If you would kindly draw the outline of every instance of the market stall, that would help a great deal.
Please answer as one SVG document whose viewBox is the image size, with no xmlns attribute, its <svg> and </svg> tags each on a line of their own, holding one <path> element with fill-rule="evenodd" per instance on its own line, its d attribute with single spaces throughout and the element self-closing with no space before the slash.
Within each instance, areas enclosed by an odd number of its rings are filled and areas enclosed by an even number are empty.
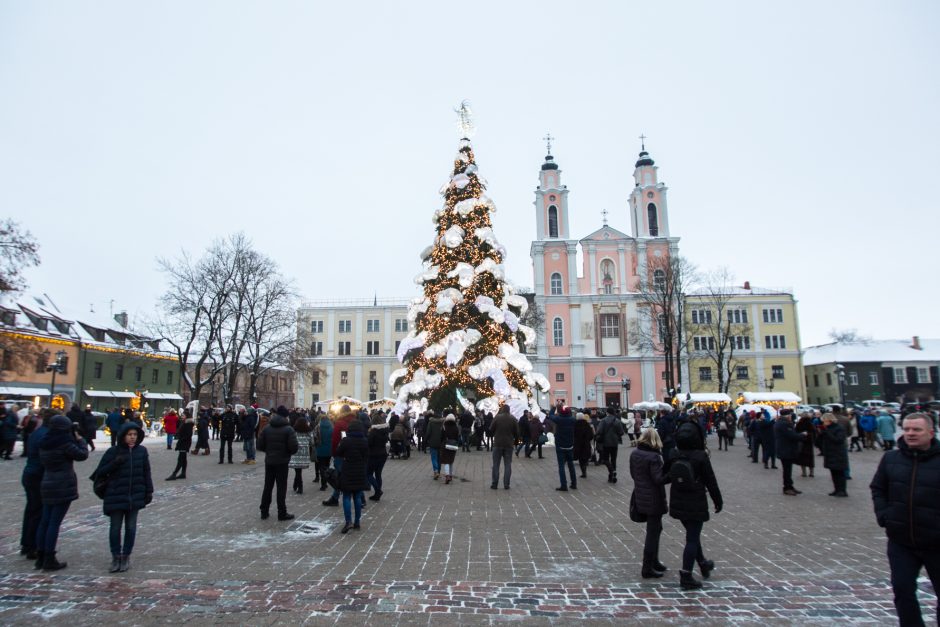
<svg viewBox="0 0 940 627">
<path fill-rule="evenodd" d="M 799 396 L 791 392 L 741 392 L 737 400 L 737 405 L 752 404 L 759 404 L 769 406 L 779 410 L 783 408 L 794 408 L 803 401 Z"/>
<path fill-rule="evenodd" d="M 746 403 L 737 406 L 735 409 L 735 415 L 739 418 L 746 413 L 755 412 L 758 414 L 762 414 L 766 410 L 773 419 L 777 416 L 777 409 L 768 404 L 758 403 Z"/>
<path fill-rule="evenodd" d="M 676 407 L 680 407 L 687 410 L 693 408 L 704 410 L 722 411 L 728 408 L 733 401 L 726 393 L 687 393 L 678 395 L 673 399 L 673 403 Z"/>
</svg>

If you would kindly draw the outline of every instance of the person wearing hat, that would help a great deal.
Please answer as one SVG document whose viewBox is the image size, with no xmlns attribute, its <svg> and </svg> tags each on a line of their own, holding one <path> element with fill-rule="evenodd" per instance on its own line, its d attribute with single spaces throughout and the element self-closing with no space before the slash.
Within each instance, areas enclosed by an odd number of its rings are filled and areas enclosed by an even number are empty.
<svg viewBox="0 0 940 627">
<path fill-rule="evenodd" d="M 799 455 L 801 444 L 807 439 L 807 435 L 796 431 L 792 422 L 793 410 L 786 408 L 780 410 L 774 426 L 776 456 L 781 462 L 783 481 L 783 494 L 790 496 L 795 496 L 802 493 L 793 485 L 792 472 L 793 466 Z"/>
<path fill-rule="evenodd" d="M 348 424 L 346 431 L 347 437 L 341 439 L 334 456 L 337 459 L 342 460 L 339 478 L 339 489 L 342 493 L 345 524 L 340 533 L 346 534 L 350 529 L 359 529 L 364 498 L 364 491 L 370 487 L 367 478 L 369 448 L 361 422 L 356 415 L 351 413 L 353 418 Z M 352 518 L 353 512 L 353 504 L 355 508 L 355 519 Z"/>
<path fill-rule="evenodd" d="M 39 442 L 39 457 L 44 471 L 40 487 L 42 503 L 42 514 L 37 532 L 37 558 L 36 567 L 48 571 L 63 569 L 68 565 L 56 559 L 56 550 L 60 526 L 73 500 L 78 499 L 78 488 L 77 479 L 73 466 L 74 461 L 83 461 L 88 458 L 88 449 L 84 439 L 73 429 L 72 420 L 58 413 L 49 420 L 49 430 Z"/>
<path fill-rule="evenodd" d="M 430 454 L 434 481 L 440 478 L 440 448 L 444 447 L 443 430 L 443 419 L 435 415 L 434 410 L 429 410 L 426 414 L 426 420 L 424 445 Z"/>
<path fill-rule="evenodd" d="M 449 412 L 444 419 L 442 429 L 442 442 L 438 453 L 442 471 L 445 477 L 445 484 L 450 484 L 453 478 L 452 465 L 454 464 L 459 443 L 460 432 L 455 415 Z"/>
<path fill-rule="evenodd" d="M 296 453 L 291 456 L 289 466 L 294 472 L 293 491 L 298 494 L 303 494 L 303 470 L 309 468 L 311 460 L 315 457 L 312 453 L 311 447 L 312 443 L 312 428 L 310 420 L 306 415 L 301 413 L 296 415 L 292 425 L 296 434 L 298 445 Z"/>
<path fill-rule="evenodd" d="M 592 444 L 595 438 L 595 432 L 589 416 L 581 412 L 577 412 L 573 435 L 574 439 L 574 457 L 578 462 L 581 472 L 581 478 L 586 478 L 586 473 L 592 454 Z"/>
<path fill-rule="evenodd" d="M 828 495 L 836 497 L 847 497 L 846 484 L 846 473 L 848 466 L 848 452 L 846 446 L 846 430 L 836 416 L 831 413 L 827 413 L 822 416 L 823 425 L 817 436 L 817 443 L 823 455 L 824 467 L 830 470 L 834 490 Z"/>
<path fill-rule="evenodd" d="M 265 453 L 265 469 L 264 484 L 260 508 L 262 519 L 268 519 L 272 496 L 272 491 L 277 485 L 276 500 L 279 521 L 293 520 L 294 515 L 287 513 L 286 502 L 287 479 L 291 457 L 298 451 L 299 445 L 295 431 L 290 425 L 288 419 L 288 410 L 281 405 L 258 437 L 257 449 Z"/>
<path fill-rule="evenodd" d="M 39 443 L 49 430 L 47 422 L 55 414 L 54 410 L 44 409 L 41 414 L 39 424 L 30 435 L 25 444 L 27 459 L 22 473 L 21 482 L 25 490 L 26 498 L 21 535 L 21 554 L 32 560 L 37 560 L 37 530 L 42 514 L 41 486 L 43 474 L 43 468 L 40 460 L 39 449 Z"/>
</svg>

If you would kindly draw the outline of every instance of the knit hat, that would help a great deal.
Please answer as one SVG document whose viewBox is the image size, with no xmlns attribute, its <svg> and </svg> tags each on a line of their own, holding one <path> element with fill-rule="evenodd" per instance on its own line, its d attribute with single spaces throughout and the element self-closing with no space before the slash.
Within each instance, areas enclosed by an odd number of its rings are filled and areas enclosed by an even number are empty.
<svg viewBox="0 0 940 627">
<path fill-rule="evenodd" d="M 290 412 L 287 409 L 287 408 L 282 405 L 277 407 L 276 412 L 279 415 L 284 417 L 288 417 Z"/>
<path fill-rule="evenodd" d="M 59 414 L 51 418 L 49 425 L 50 430 L 72 430 L 72 421 L 67 417 L 63 415 Z"/>
</svg>

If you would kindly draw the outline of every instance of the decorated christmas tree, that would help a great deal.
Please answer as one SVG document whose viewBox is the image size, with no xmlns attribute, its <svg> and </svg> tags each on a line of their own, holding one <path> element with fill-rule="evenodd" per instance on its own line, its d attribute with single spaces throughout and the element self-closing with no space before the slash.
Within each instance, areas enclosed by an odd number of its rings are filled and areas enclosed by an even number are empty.
<svg viewBox="0 0 940 627">
<path fill-rule="evenodd" d="M 403 366 L 391 374 L 390 385 L 399 389 L 395 411 L 402 413 L 461 406 L 469 411 L 496 413 L 502 403 L 506 403 L 514 416 L 520 417 L 527 408 L 540 415 L 536 390 L 548 391 L 548 379 L 536 372 L 519 347 L 535 344 L 535 331 L 519 322 L 528 307 L 526 299 L 516 294 L 504 277 L 503 263 L 505 252 L 493 233 L 491 218 L 496 206 L 485 194 L 485 183 L 479 176 L 469 138 L 472 132 L 469 107 L 464 102 L 458 110 L 461 137 L 451 176 L 442 189 L 445 205 L 432 217 L 437 230 L 434 242 L 421 255 L 425 270 L 414 279 L 423 289 L 423 296 L 413 299 L 408 315 L 412 331 L 399 343 L 398 358 Z"/>
</svg>

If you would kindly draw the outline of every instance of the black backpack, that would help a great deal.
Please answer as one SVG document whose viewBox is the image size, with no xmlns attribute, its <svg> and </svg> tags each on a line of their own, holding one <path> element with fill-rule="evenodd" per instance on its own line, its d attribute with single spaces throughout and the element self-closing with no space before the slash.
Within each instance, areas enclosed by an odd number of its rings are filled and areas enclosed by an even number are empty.
<svg viewBox="0 0 940 627">
<path fill-rule="evenodd" d="M 696 482 L 696 474 L 692 461 L 680 454 L 671 461 L 668 474 L 670 481 L 676 489 L 683 491 L 692 490 Z"/>
</svg>

